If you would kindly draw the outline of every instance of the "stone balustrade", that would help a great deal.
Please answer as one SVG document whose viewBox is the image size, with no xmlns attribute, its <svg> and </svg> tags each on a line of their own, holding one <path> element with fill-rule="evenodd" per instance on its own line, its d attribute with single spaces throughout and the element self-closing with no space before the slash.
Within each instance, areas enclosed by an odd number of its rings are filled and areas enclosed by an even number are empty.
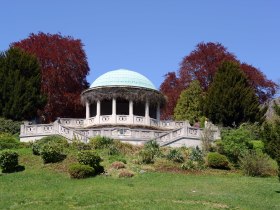
<svg viewBox="0 0 280 210">
<path fill-rule="evenodd" d="M 177 141 L 177 146 L 188 145 L 195 146 L 200 145 L 200 141 L 202 133 L 202 129 L 193 127 L 190 126 L 188 122 L 174 121 L 158 121 L 154 119 L 150 119 L 149 124 L 150 126 L 162 128 L 158 130 L 146 129 L 145 128 L 141 129 L 140 128 L 134 129 L 120 126 L 123 125 L 131 125 L 130 121 L 133 121 L 133 125 L 147 125 L 145 117 L 138 116 L 118 115 L 115 117 L 116 122 L 115 124 L 121 127 L 98 128 L 90 128 L 98 123 L 99 124 L 113 124 L 113 115 L 106 115 L 99 118 L 80 119 L 64 118 L 59 119 L 51 124 L 43 124 L 33 125 L 27 124 L 21 125 L 21 133 L 20 135 L 21 141 L 31 141 L 42 138 L 42 137 L 57 134 L 63 136 L 69 140 L 75 139 L 87 143 L 91 137 L 94 137 L 99 135 L 121 140 L 136 144 L 145 142 L 149 140 L 154 139 L 160 143 L 160 145 L 170 145 Z M 213 127 L 212 131 L 213 133 L 213 139 L 217 139 L 220 137 L 217 127 Z"/>
</svg>

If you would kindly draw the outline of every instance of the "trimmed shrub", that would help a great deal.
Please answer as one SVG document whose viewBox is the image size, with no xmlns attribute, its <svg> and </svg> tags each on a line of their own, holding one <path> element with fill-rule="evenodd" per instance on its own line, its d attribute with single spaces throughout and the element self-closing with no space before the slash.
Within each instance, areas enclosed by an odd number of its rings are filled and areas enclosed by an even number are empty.
<svg viewBox="0 0 280 210">
<path fill-rule="evenodd" d="M 125 177 L 129 178 L 134 176 L 134 173 L 130 171 L 126 170 L 122 170 L 119 174 L 120 179 L 121 178 L 125 178 Z"/>
<path fill-rule="evenodd" d="M 46 163 L 54 163 L 62 161 L 66 158 L 66 154 L 64 154 L 63 150 L 63 146 L 60 144 L 52 142 L 50 142 L 43 145 L 40 150 L 40 154 L 45 164 Z"/>
<path fill-rule="evenodd" d="M 20 126 L 22 123 L 22 122 L 10 120 L 11 119 L 0 118 L 0 133 L 18 134 L 20 133 Z"/>
<path fill-rule="evenodd" d="M 34 155 L 40 155 L 42 147 L 46 144 L 50 143 L 54 143 L 60 145 L 62 146 L 60 147 L 68 147 L 68 143 L 66 139 L 66 138 L 63 137 L 58 135 L 53 135 L 51 136 L 45 137 L 39 140 L 35 141 L 32 145 L 32 151 Z"/>
<path fill-rule="evenodd" d="M 3 172 L 12 172 L 16 171 L 16 167 L 18 166 L 18 153 L 10 150 L 5 150 L 0 153 L 0 166 Z"/>
<path fill-rule="evenodd" d="M 207 158 L 207 165 L 212 168 L 219 169 L 229 169 L 229 162 L 226 156 L 220 154 L 216 152 L 210 152 L 212 153 L 208 153 Z"/>
<path fill-rule="evenodd" d="M 89 145 L 90 143 L 91 148 L 96 149 L 101 149 L 108 148 L 110 144 L 111 146 L 113 143 L 113 139 L 107 137 L 97 136 L 93 138 L 92 137 L 89 141 Z"/>
<path fill-rule="evenodd" d="M 19 147 L 20 143 L 17 138 L 10 134 L 6 133 L 1 133 L 0 136 L 0 150 L 9 149 L 15 149 Z"/>
<path fill-rule="evenodd" d="M 184 162 L 184 158 L 181 152 L 177 149 L 171 149 L 167 155 L 167 159 L 175 162 L 182 163 Z"/>
<path fill-rule="evenodd" d="M 70 165 L 70 166 L 68 170 L 69 173 L 71 178 L 78 179 L 88 178 L 89 177 L 94 176 L 95 172 L 93 168 L 88 165 L 86 165 L 75 163 L 77 164 L 74 164 Z"/>
<path fill-rule="evenodd" d="M 115 161 L 117 162 L 113 162 L 111 165 L 112 168 L 116 169 L 120 169 L 125 168 L 125 164 L 123 162 Z"/>
<path fill-rule="evenodd" d="M 94 151 L 90 150 L 86 150 L 84 151 L 80 151 L 78 154 L 77 158 L 79 163 L 82 164 L 92 166 L 90 167 L 94 168 L 96 174 L 99 174 L 104 172 L 104 167 L 100 165 L 100 163 L 102 160 L 100 156 Z"/>
<path fill-rule="evenodd" d="M 266 154 L 265 154 L 261 152 L 252 151 L 248 151 L 241 156 L 239 162 L 240 160 L 240 166 L 243 171 L 244 174 L 250 176 L 258 176 L 262 177 L 269 176 L 277 175 L 278 169 L 277 163 Z"/>
</svg>

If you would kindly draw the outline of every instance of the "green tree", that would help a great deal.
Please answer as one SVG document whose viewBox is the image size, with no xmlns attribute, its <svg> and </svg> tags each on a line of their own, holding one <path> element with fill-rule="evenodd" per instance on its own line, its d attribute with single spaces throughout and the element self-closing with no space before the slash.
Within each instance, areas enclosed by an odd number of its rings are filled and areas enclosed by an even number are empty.
<svg viewBox="0 0 280 210">
<path fill-rule="evenodd" d="M 264 140 L 265 148 L 266 153 L 270 155 L 271 157 L 277 161 L 279 168 L 279 181 L 280 179 L 280 120 L 277 120 L 273 123 L 269 123 L 265 122 L 263 126 L 263 130 L 262 135 Z M 278 116 L 280 116 L 280 106 L 275 104 L 274 107 L 275 111 Z"/>
<path fill-rule="evenodd" d="M 220 124 L 224 126 L 231 126 L 239 125 L 243 122 L 252 122 L 261 121 L 265 110 L 261 111 L 259 107 L 258 99 L 254 91 L 250 86 L 247 79 L 246 75 L 240 70 L 240 66 L 238 63 L 227 61 L 221 64 L 218 69 L 216 73 L 212 84 L 209 90 L 206 98 L 205 107 L 205 114 L 212 122 L 216 124 Z"/>
<path fill-rule="evenodd" d="M 39 64 L 37 60 L 34 56 L 28 54 L 17 48 L 10 48 L 8 51 L 0 53 L 0 78 L 1 82 L 0 91 L 0 115 L 6 118 L 17 120 L 31 119 L 35 117 L 38 109 L 42 108 L 46 100 L 44 96 L 40 94 L 40 80 L 41 82 L 40 69 Z"/>
<path fill-rule="evenodd" d="M 194 80 L 196 81 L 191 82 L 188 88 L 183 91 L 180 96 L 176 105 L 174 112 L 175 120 L 188 120 L 192 124 L 200 118 L 201 118 L 203 114 L 202 109 L 203 93 L 202 89 L 198 80 Z"/>
</svg>

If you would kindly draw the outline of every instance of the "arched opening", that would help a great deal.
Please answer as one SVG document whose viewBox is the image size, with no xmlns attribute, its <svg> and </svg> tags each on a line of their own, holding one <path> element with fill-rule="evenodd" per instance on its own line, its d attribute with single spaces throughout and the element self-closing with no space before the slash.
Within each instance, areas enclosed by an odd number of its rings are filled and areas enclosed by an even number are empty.
<svg viewBox="0 0 280 210">
<path fill-rule="evenodd" d="M 112 115 L 112 100 L 102 100 L 101 103 L 101 115 Z"/>
<path fill-rule="evenodd" d="M 129 101 L 128 101 L 124 99 L 117 99 L 116 102 L 116 114 L 119 115 L 129 115 Z"/>
<path fill-rule="evenodd" d="M 156 119 L 157 117 L 157 107 L 154 105 L 150 105 L 149 108 L 149 114 L 151 118 Z"/>
<path fill-rule="evenodd" d="M 133 115 L 140 116 L 145 116 L 145 104 L 141 102 L 137 102 L 139 103 L 134 103 L 133 106 Z"/>
<path fill-rule="evenodd" d="M 96 114 L 97 108 L 95 101 L 94 103 L 90 104 L 90 117 L 95 117 L 97 113 Z"/>
</svg>

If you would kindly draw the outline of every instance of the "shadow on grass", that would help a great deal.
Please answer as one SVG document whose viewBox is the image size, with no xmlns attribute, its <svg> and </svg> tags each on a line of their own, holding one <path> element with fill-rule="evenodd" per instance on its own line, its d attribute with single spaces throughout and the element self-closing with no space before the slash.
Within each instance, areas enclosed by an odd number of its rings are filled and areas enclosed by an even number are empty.
<svg viewBox="0 0 280 210">
<path fill-rule="evenodd" d="M 280 191 L 275 191 L 275 192 L 280 194 Z"/>
<path fill-rule="evenodd" d="M 19 166 L 16 166 L 14 170 L 10 171 L 2 171 L 2 173 L 10 173 L 21 172 L 25 170 L 25 167 L 21 165 L 17 165 Z"/>
</svg>

